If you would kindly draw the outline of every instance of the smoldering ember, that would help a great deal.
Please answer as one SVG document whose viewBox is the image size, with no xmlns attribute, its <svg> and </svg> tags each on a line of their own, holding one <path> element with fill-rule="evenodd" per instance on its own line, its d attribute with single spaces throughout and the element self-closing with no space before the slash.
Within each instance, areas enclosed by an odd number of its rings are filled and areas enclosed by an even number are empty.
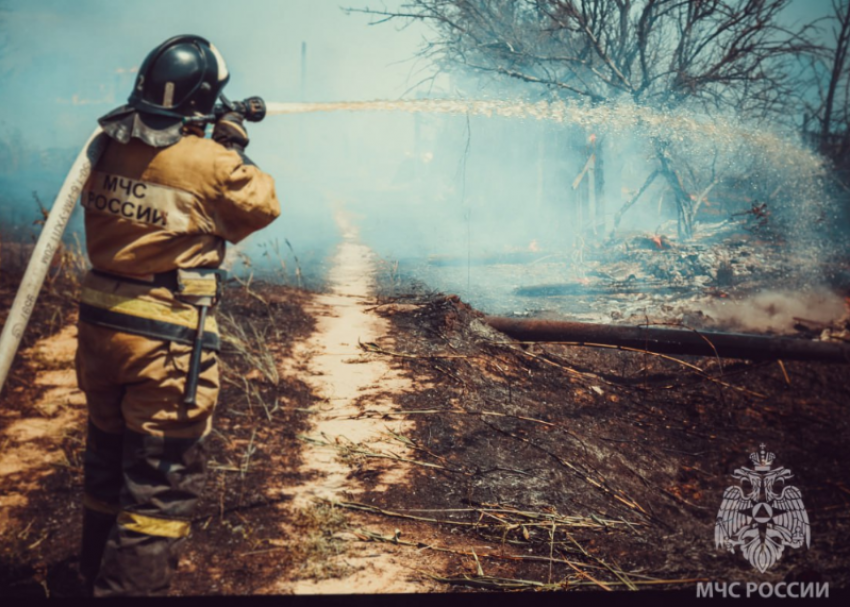
<svg viewBox="0 0 850 607">
<path fill-rule="evenodd" d="M 126 173 L 104 161 L 119 143 L 121 131 L 92 132 L 98 120 L 144 83 L 142 57 L 169 34 L 145 36 L 127 30 L 125 45 L 72 83 L 22 70 L 21 31 L 39 27 L 46 45 L 30 60 L 41 66 L 63 38 L 54 29 L 62 17 L 93 33 L 96 2 L 81 2 L 75 14 L 50 6 L 39 19 L 19 0 L 1 10 L 0 100 L 26 117 L 0 132 L 0 597 L 83 597 L 92 589 L 80 572 L 83 519 L 92 509 L 90 405 L 79 385 L 78 327 L 92 321 L 93 282 L 111 276 L 91 258 L 93 217 L 115 222 L 114 239 L 141 227 L 132 209 L 153 209 L 159 221 L 143 229 L 161 239 L 206 236 L 227 247 L 216 299 L 187 312 L 173 301 L 154 315 L 185 314 L 183 332 L 198 342 L 162 342 L 168 366 L 196 390 L 214 363 L 199 363 L 217 322 L 219 391 L 211 429 L 203 440 L 208 467 L 196 509 L 178 521 L 135 514 L 123 487 L 117 523 L 143 538 L 190 527 L 167 593 L 174 596 L 528 592 L 633 593 L 668 590 L 673 598 L 783 594 L 783 598 L 837 596 L 850 586 L 850 471 L 845 464 L 850 392 L 850 3 L 786 0 L 650 1 L 586 0 L 407 0 L 375 6 L 297 0 L 272 9 L 253 41 L 221 29 L 222 23 L 249 27 L 248 17 L 217 8 L 192 16 L 193 27 L 220 33 L 213 48 L 233 76 L 225 94 L 207 115 L 180 118 L 207 128 L 223 146 L 222 124 L 239 120 L 251 143 L 233 163 L 271 175 L 283 212 L 270 226 L 243 240 L 198 206 L 204 197 L 155 180 L 160 169 Z M 121 287 L 155 284 L 137 299 L 101 292 L 98 323 L 124 313 L 142 319 L 167 296 L 200 287 L 195 274 L 177 273 L 174 284 L 134 274 Z M 121 385 L 122 415 L 135 415 L 128 400 L 143 385 Z M 49 107 L 24 95 L 51 80 Z M 100 14 L 122 33 L 127 8 Z M 183 420 L 200 406 L 188 397 L 172 407 Z M 138 106 L 132 137 L 151 136 Z M 172 10 L 155 0 L 135 18 Z M 178 145 L 201 136 L 176 130 Z"/>
</svg>

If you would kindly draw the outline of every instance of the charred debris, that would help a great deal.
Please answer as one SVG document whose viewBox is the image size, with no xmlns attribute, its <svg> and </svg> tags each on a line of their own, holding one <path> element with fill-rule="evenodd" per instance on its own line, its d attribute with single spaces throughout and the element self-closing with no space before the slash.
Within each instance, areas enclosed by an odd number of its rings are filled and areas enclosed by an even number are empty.
<svg viewBox="0 0 850 607">
<path fill-rule="evenodd" d="M 595 302 L 583 316 L 598 322 L 582 322 L 553 318 L 544 312 L 486 317 L 488 325 L 520 341 L 565 343 L 661 353 L 758 360 L 770 359 L 807 360 L 843 363 L 850 362 L 850 298 L 842 299 L 842 269 L 839 263 L 830 272 L 834 285 L 824 282 L 814 287 L 800 271 L 792 272 L 783 256 L 782 244 L 764 235 L 767 218 L 763 205 L 754 205 L 750 216 L 757 229 L 753 232 L 739 231 L 732 220 L 705 227 L 701 238 L 681 243 L 661 234 L 632 234 L 591 248 L 575 279 L 569 282 L 516 287 L 513 293 L 533 300 L 574 299 Z M 599 318 L 598 309 L 608 306 L 607 318 Z"/>
<path fill-rule="evenodd" d="M 850 362 L 850 275 L 838 256 L 824 257 L 821 252 L 795 248 L 782 231 L 776 230 L 767 204 L 755 201 L 747 212 L 729 213 L 726 219 L 698 222 L 691 238 L 676 238 L 674 220 L 652 232 L 610 233 L 586 240 L 577 239 L 572 252 L 553 253 L 545 250 L 520 250 L 463 261 L 475 266 L 481 279 L 494 284 L 503 279 L 512 286 L 497 289 L 504 300 L 480 307 L 496 311 L 485 320 L 494 328 L 522 342 L 555 342 L 669 354 L 757 360 L 814 360 L 839 363 Z M 453 259 L 431 258 L 431 266 L 452 265 Z"/>
</svg>

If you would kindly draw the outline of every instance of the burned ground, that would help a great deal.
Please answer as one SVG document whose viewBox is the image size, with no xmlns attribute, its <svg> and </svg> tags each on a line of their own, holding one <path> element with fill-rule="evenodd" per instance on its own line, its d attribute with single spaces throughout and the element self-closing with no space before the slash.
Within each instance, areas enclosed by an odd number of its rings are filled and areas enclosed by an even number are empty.
<svg viewBox="0 0 850 607">
<path fill-rule="evenodd" d="M 59 449 L 64 455 L 65 465 L 53 465 L 49 474 L 40 477 L 34 483 L 22 473 L 6 473 L 2 478 L 0 492 L 5 498 L 13 498 L 20 490 L 28 493 L 27 508 L 23 513 L 12 507 L 3 519 L 3 528 L 0 532 L 0 592 L 42 595 L 49 585 L 74 588 L 77 583 L 67 581 L 73 578 L 79 539 L 79 503 L 81 498 L 82 444 L 85 429 L 82 425 L 77 428 L 68 428 L 58 443 L 37 438 L 35 447 L 46 450 Z M 0 428 L 6 429 L 19 420 L 42 417 L 43 413 L 34 408 L 45 388 L 34 381 L 36 374 L 56 368 L 55 361 L 40 356 L 15 362 L 8 376 L 0 409 Z M 22 352 L 32 347 L 40 340 L 54 335 L 75 318 L 71 303 L 76 295 L 77 282 L 49 278 L 21 343 Z M 0 323 L 5 321 L 21 277 L 20 273 L 6 271 L 0 272 Z M 16 445 L 5 433 L 0 452 L 11 451 Z"/>
<path fill-rule="evenodd" d="M 791 362 L 749 363 L 513 342 L 483 324 L 481 314 L 455 298 L 434 295 L 378 301 L 374 310 L 391 321 L 391 333 L 361 347 L 390 360 L 412 380 L 413 389 L 395 397 L 397 412 L 380 415 L 390 429 L 394 420 L 414 420 L 413 431 L 397 439 L 412 448 L 411 473 L 402 484 L 379 487 L 393 456 L 341 445 L 340 454 L 352 464 L 352 476 L 367 491 L 334 505 L 292 514 L 283 489 L 307 481 L 299 475 L 300 440 L 316 398 L 295 372 L 283 376 L 271 361 L 288 359 L 295 342 L 313 331 L 315 320 L 304 310 L 311 294 L 284 286 L 234 284 L 219 315 L 226 338 L 222 355 L 223 387 L 210 448 L 210 479 L 173 592 L 179 595 L 256 593 L 282 578 L 340 575 L 331 565 L 322 565 L 325 551 L 345 551 L 345 542 L 372 542 L 376 552 L 392 550 L 411 558 L 411 577 L 429 575 L 446 583 L 445 589 L 692 587 L 697 580 L 821 580 L 837 588 L 848 586 L 850 473 L 842 463 L 848 423 L 842 407 L 849 401 L 845 365 Z M 33 483 L 13 474 L 2 477 L 2 490 L 26 492 L 26 506 L 12 509 L 0 543 L 0 594 L 11 596 L 74 596 L 80 591 L 75 572 L 78 556 L 84 417 L 44 449 L 62 449 L 65 461 Z M 788 550 L 767 574 L 757 574 L 740 554 L 719 551 L 714 544 L 714 522 L 724 489 L 735 482 L 730 476 L 762 442 L 793 472 L 811 521 L 812 548 Z M 2 429 L 19 419 L 46 415 L 32 408 L 43 390 L 32 379 L 60 363 L 30 356 L 13 367 L 2 409 Z M 45 290 L 24 346 L 61 329 L 72 317 L 56 319 L 57 309 L 71 309 L 73 287 Z M 3 311 L 7 310 L 17 279 L 2 275 Z M 427 553 L 446 555 L 440 569 L 416 567 Z"/>
<path fill-rule="evenodd" d="M 250 594 L 281 575 L 280 563 L 291 564 L 298 555 L 298 546 L 281 546 L 281 510 L 275 507 L 287 499 L 280 492 L 282 487 L 298 484 L 299 449 L 296 435 L 306 427 L 307 410 L 314 400 L 309 388 L 301 380 L 278 375 L 275 361 L 291 354 L 293 344 L 313 331 L 314 321 L 302 308 L 310 296 L 302 291 L 262 285 L 255 287 L 232 289 L 219 314 L 225 336 L 222 354 L 222 387 L 212 436 L 209 441 L 210 460 L 207 487 L 195 517 L 193 537 L 184 559 L 186 565 L 175 580 L 174 593 L 181 595 L 206 594 Z M 300 521 L 289 522 L 297 527 Z"/>
<path fill-rule="evenodd" d="M 842 461 L 848 426 L 844 408 L 850 397 L 845 365 L 787 362 L 755 363 L 667 357 L 565 346 L 517 344 L 488 329 L 477 312 L 451 297 L 413 305 L 389 305 L 384 308 L 392 320 L 394 341 L 404 344 L 403 352 L 388 352 L 421 384 L 431 385 L 402 399 L 400 415 L 416 419 L 413 439 L 422 462 L 434 467 L 418 467 L 408 487 L 373 496 L 370 506 L 402 515 L 426 516 L 462 535 L 472 547 L 478 546 L 481 570 L 463 557 L 447 575 L 458 583 L 497 588 L 587 584 L 617 587 L 655 583 L 659 580 L 751 580 L 754 572 L 738 553 L 719 552 L 714 545 L 714 522 L 725 488 L 734 482 L 731 475 L 763 441 L 795 475 L 793 483 L 802 489 L 812 528 L 812 548 L 788 551 L 760 580 L 817 579 L 839 587 L 847 585 L 850 476 Z M 482 541 L 497 558 L 480 558 Z M 540 558 L 517 564 L 516 556 Z"/>
</svg>

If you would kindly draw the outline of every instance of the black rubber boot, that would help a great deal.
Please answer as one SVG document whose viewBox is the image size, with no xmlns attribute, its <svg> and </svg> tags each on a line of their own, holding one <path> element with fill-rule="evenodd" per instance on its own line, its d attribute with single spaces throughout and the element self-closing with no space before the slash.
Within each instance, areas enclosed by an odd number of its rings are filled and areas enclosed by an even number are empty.
<svg viewBox="0 0 850 607">
<path fill-rule="evenodd" d="M 81 551 L 80 560 L 80 572 L 88 594 L 92 594 L 94 582 L 99 572 L 105 544 L 116 519 L 119 508 L 119 497 L 121 486 L 123 481 L 121 463 L 123 448 L 123 435 L 106 433 L 96 427 L 89 420 L 86 448 L 84 455 L 84 500 Z"/>
<path fill-rule="evenodd" d="M 105 554 L 99 574 L 94 584 L 93 593 L 94 597 L 163 596 L 167 595 L 174 574 L 177 568 L 180 549 L 186 538 L 172 538 L 149 535 L 129 530 L 119 525 L 115 525 L 106 543 Z"/>
<path fill-rule="evenodd" d="M 116 521 L 116 516 L 105 514 L 84 508 L 83 513 L 82 543 L 79 569 L 84 582 L 87 596 L 92 596 L 95 580 L 100 570 L 102 556 L 107 539 Z"/>
<path fill-rule="evenodd" d="M 99 597 L 126 596 L 154 596 L 167 594 L 174 573 L 177 569 L 179 554 L 188 534 L 190 521 L 205 481 L 205 450 L 201 439 L 182 439 L 148 436 L 126 431 L 124 437 L 123 465 L 124 481 L 120 497 L 122 512 L 107 541 L 100 573 L 95 581 L 94 594 Z"/>
</svg>

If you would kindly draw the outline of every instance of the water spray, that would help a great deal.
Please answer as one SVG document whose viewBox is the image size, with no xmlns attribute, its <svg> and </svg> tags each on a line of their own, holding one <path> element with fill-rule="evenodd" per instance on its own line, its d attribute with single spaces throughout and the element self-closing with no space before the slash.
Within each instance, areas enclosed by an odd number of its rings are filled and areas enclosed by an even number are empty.
<svg viewBox="0 0 850 607">
<path fill-rule="evenodd" d="M 702 120 L 683 114 L 672 114 L 629 103 L 597 105 L 558 101 L 527 102 L 523 101 L 424 99 L 420 100 L 385 100 L 342 102 L 266 102 L 267 115 L 281 115 L 345 111 L 356 112 L 402 112 L 532 119 L 576 126 L 591 132 L 606 131 L 615 135 L 629 135 L 638 130 L 648 138 L 664 138 L 672 128 L 676 139 L 708 140 L 731 147 L 746 143 L 762 151 L 777 169 L 790 169 L 811 174 L 821 174 L 824 170 L 823 160 L 815 153 L 779 135 L 763 129 L 749 129 L 732 121 Z"/>
</svg>

